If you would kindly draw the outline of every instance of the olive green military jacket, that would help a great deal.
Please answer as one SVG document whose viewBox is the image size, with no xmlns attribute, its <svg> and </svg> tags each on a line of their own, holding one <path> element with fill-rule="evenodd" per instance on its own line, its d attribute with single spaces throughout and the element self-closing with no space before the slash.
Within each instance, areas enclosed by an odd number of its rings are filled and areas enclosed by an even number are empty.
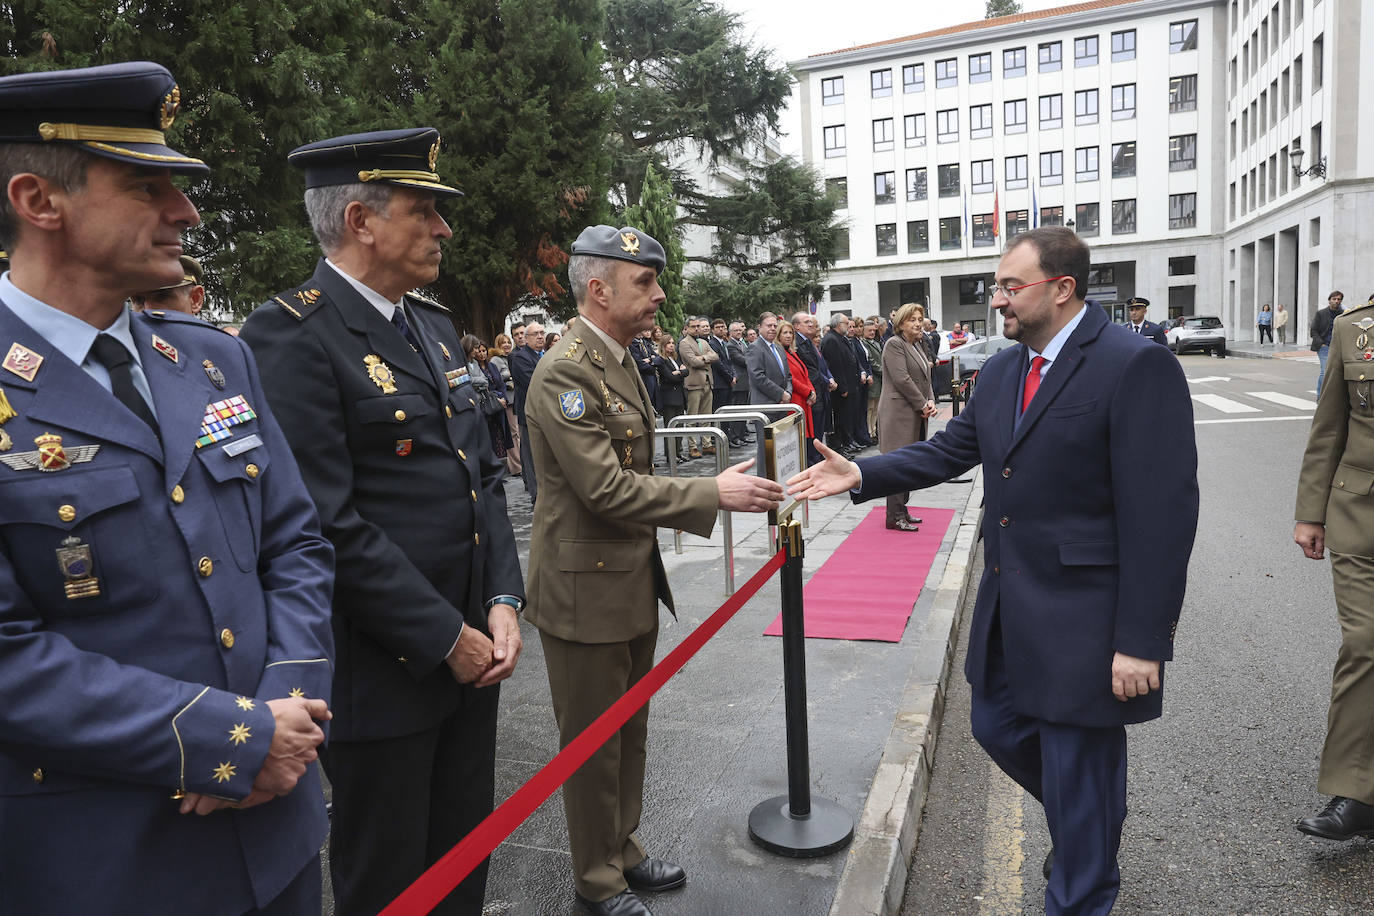
<svg viewBox="0 0 1374 916">
<path fill-rule="evenodd" d="M 531 450 L 539 486 L 530 550 L 526 617 L 543 631 L 563 640 L 586 643 L 624 642 L 652 631 L 658 626 L 658 599 L 674 610 L 657 542 L 657 526 L 674 527 L 707 537 L 713 529 L 719 502 L 714 480 L 652 477 L 654 422 L 648 396 L 637 372 L 614 361 L 595 332 L 588 330 L 542 357 L 533 375 L 525 402 Z"/>
<path fill-rule="evenodd" d="M 1374 449 L 1374 309 L 1367 305 L 1344 312 L 1335 318 L 1322 394 L 1314 416 L 1300 473 L 1295 516 L 1298 521 L 1324 524 L 1326 546 L 1335 553 L 1374 557 Z M 1360 326 L 1367 320 L 1367 329 Z"/>
</svg>

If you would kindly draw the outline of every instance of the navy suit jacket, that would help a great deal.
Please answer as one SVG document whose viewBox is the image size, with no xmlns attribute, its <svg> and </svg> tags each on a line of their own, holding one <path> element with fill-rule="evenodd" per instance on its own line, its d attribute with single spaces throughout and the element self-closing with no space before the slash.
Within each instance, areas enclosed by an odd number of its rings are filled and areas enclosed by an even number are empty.
<svg viewBox="0 0 1374 916">
<path fill-rule="evenodd" d="M 275 726 L 266 702 L 296 692 L 329 700 L 333 647 L 328 620 L 334 558 L 281 429 L 273 418 L 253 360 L 243 343 L 190 316 L 157 312 L 131 316 L 131 329 L 154 401 L 160 437 L 71 360 L 0 304 L 0 353 L 17 344 L 32 352 L 33 378 L 0 368 L 0 388 L 16 415 L 3 419 L 0 473 L 0 789 L 0 914 L 187 912 L 231 916 L 268 904 L 316 856 L 328 829 L 317 765 L 312 765 L 292 793 L 247 810 L 180 816 L 174 795 L 181 790 L 240 800 L 247 796 L 268 752 Z M 253 411 L 212 442 L 204 427 L 212 405 L 236 398 Z M 40 471 L 22 458 L 46 434 L 59 435 L 70 466 Z M 83 544 L 94 591 L 68 589 L 76 571 L 58 562 L 73 543 Z"/>
<path fill-rule="evenodd" d="M 1167 346 L 1167 338 L 1165 330 L 1157 324 L 1146 320 L 1142 325 L 1140 336 L 1146 337 L 1162 345 Z"/>
<path fill-rule="evenodd" d="M 1020 713 L 1060 723 L 1100 727 L 1144 721 L 1162 714 L 1161 691 L 1119 703 L 1110 691 L 1113 652 L 1162 661 L 1171 659 L 1198 514 L 1197 465 L 1191 402 L 1185 377 L 1172 353 L 1109 321 L 1102 309 L 1090 307 L 1049 369 L 1019 425 L 1016 421 L 1029 354 L 1023 345 L 1000 352 L 985 363 L 974 397 L 946 429 L 930 439 L 859 463 L 864 481 L 855 501 L 927 487 L 983 464 L 985 493 L 984 536 L 986 564 L 975 607 L 965 673 L 975 689 L 986 689 L 987 659 L 994 626 L 1000 626 L 1013 705 Z M 1139 469 L 1149 469 L 1149 487 L 1137 480 Z"/>
<path fill-rule="evenodd" d="M 731 390 L 733 386 L 734 369 L 727 344 L 713 335 L 708 335 L 707 340 L 708 344 L 720 359 L 711 365 L 711 388 Z"/>
<path fill-rule="evenodd" d="M 525 400 L 529 385 L 541 354 L 526 345 L 513 349 L 508 359 L 508 364 L 516 387 L 513 408 L 519 422 L 523 425 L 525 418 Z"/>
</svg>

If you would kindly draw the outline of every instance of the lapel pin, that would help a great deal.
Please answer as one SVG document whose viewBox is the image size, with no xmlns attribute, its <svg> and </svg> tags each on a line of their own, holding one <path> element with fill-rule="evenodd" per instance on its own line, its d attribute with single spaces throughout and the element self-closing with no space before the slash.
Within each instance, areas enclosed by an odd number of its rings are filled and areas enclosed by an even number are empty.
<svg viewBox="0 0 1374 916">
<path fill-rule="evenodd" d="M 179 358 L 177 348 L 155 334 L 152 337 L 152 345 L 155 350 L 175 363 L 179 363 Z"/>
<path fill-rule="evenodd" d="M 446 361 L 451 359 L 451 356 L 450 352 L 446 346 L 442 341 L 439 341 L 439 344 L 443 357 Z"/>
<path fill-rule="evenodd" d="M 33 381 L 43 361 L 42 357 L 16 342 L 11 345 L 3 363 L 2 367 L 28 382 Z"/>
</svg>

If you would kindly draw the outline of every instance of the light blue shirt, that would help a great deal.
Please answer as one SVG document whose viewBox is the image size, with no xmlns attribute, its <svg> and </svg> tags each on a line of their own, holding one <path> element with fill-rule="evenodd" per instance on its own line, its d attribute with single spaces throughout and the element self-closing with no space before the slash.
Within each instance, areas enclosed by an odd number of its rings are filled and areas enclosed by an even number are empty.
<svg viewBox="0 0 1374 916">
<path fill-rule="evenodd" d="M 7 270 L 0 278 L 0 299 L 17 317 L 40 335 L 55 349 L 76 364 L 107 391 L 113 393 L 108 369 L 91 355 L 91 348 L 99 334 L 104 333 L 114 338 L 126 348 L 132 357 L 131 376 L 134 385 L 156 415 L 155 403 L 134 342 L 128 309 L 121 309 L 115 320 L 108 328 L 101 330 L 83 320 L 51 306 L 18 289 L 11 281 Z"/>
<path fill-rule="evenodd" d="M 1041 380 L 1047 373 L 1068 339 L 1084 317 L 1088 306 L 1085 304 L 1078 313 L 1056 334 L 1046 346 L 1043 352 L 1038 352 L 1031 348 L 1027 347 L 1032 359 L 1036 357 L 1044 357 L 1046 361 L 1041 368 Z"/>
</svg>

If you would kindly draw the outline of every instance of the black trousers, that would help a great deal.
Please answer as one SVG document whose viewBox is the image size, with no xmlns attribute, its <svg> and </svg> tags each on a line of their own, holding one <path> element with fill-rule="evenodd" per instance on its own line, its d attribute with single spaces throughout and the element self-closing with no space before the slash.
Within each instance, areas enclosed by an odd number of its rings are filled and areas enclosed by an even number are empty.
<svg viewBox="0 0 1374 916">
<path fill-rule="evenodd" d="M 1274 342 L 1272 325 L 1257 325 L 1259 333 L 1259 342 L 1263 344 L 1267 334 L 1270 344 Z"/>
<path fill-rule="evenodd" d="M 521 472 L 524 485 L 532 504 L 537 500 L 537 482 L 527 425 L 523 417 L 519 420 L 519 429 L 521 441 L 520 450 L 520 458 L 522 466 Z"/>
<path fill-rule="evenodd" d="M 464 687 L 464 705 L 429 730 L 401 737 L 359 742 L 331 742 L 321 755 L 333 792 L 333 815 L 330 838 L 330 866 L 337 916 L 374 916 L 494 810 L 494 759 L 499 691 L 498 685 L 484 688 Z M 489 864 L 485 861 L 431 912 L 438 914 L 481 916 Z"/>
</svg>

